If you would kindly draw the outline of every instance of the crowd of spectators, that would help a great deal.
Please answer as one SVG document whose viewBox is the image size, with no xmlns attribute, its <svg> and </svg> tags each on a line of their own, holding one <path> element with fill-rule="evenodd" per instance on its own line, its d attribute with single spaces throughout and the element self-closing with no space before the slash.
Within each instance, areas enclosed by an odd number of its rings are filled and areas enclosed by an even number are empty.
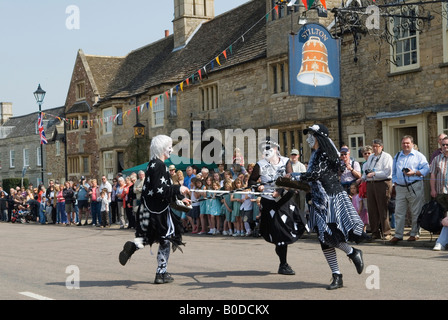
<svg viewBox="0 0 448 320">
<path fill-rule="evenodd" d="M 440 175 L 438 164 L 442 162 L 446 164 L 448 156 L 448 138 L 442 133 L 439 137 L 440 148 L 433 153 L 429 163 L 424 155 L 418 151 L 411 136 L 404 136 L 401 142 L 402 150 L 393 156 L 383 150 L 383 142 L 379 139 L 374 139 L 372 145 L 363 147 L 361 151 L 365 161 L 359 163 L 351 156 L 349 147 L 344 145 L 339 149 L 341 161 L 345 163 L 345 171 L 340 174 L 340 182 L 352 199 L 353 204 L 365 225 L 365 231 L 370 232 L 373 239 L 382 239 L 394 244 L 403 240 L 406 215 L 410 221 L 411 230 L 407 241 L 415 241 L 419 239 L 420 229 L 416 220 L 424 203 L 424 186 L 422 182 L 425 177 Z M 139 206 L 145 174 L 143 170 L 125 177 L 119 173 L 110 183 L 104 175 L 100 181 L 83 177 L 78 181 L 67 181 L 63 184 L 50 179 L 48 186 L 40 185 L 35 189 L 31 184 L 28 188 L 20 187 L 7 191 L 0 188 L 0 221 L 13 222 L 18 214 L 26 212 L 28 219 L 43 224 L 51 224 L 106 227 L 117 225 L 121 228 L 135 228 L 136 211 Z M 235 156 L 234 164 L 227 167 L 221 164 L 214 170 L 192 166 L 187 167 L 185 171 L 179 170 L 172 164 L 169 169 L 174 184 L 183 185 L 189 188 L 193 209 L 187 212 L 173 210 L 183 220 L 185 231 L 197 234 L 244 236 L 257 235 L 260 199 L 252 194 L 240 194 L 229 192 L 219 194 L 220 190 L 230 191 L 235 190 L 248 191 L 248 181 L 255 164 L 244 165 L 244 158 Z M 431 196 L 442 202 L 448 192 L 448 180 L 431 186 Z M 306 164 L 299 161 L 300 155 L 298 149 L 293 149 L 289 156 L 295 172 L 307 171 Z M 297 191 L 295 196 L 304 220 L 306 221 L 308 196 L 302 191 Z M 438 244 L 436 250 L 442 249 Z M 430 167 L 432 160 L 436 162 Z"/>
</svg>

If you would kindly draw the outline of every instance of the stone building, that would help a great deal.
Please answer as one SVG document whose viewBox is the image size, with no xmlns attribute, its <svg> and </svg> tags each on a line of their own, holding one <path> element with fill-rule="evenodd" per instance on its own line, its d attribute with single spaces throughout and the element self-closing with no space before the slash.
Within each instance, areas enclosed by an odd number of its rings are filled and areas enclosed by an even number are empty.
<svg viewBox="0 0 448 320">
<path fill-rule="evenodd" d="M 43 163 L 40 151 L 41 147 L 39 133 L 37 124 L 38 120 L 38 112 L 22 116 L 12 117 L 12 104 L 2 103 L 0 105 L 2 112 L 2 124 L 0 127 L 0 186 L 5 178 L 21 178 L 22 176 L 35 186 L 38 186 L 42 181 L 42 171 L 43 169 L 44 182 L 47 186 L 48 180 L 52 179 L 61 181 L 65 181 L 65 166 L 64 127 L 63 123 L 60 119 L 64 118 L 64 107 L 53 108 L 41 111 L 53 115 L 53 117 L 45 116 L 44 123 L 44 130 L 48 143 L 43 146 Z"/>
<path fill-rule="evenodd" d="M 124 57 L 102 57 L 86 55 L 79 51 L 66 104 L 67 116 L 84 123 L 85 128 L 70 128 L 68 132 L 69 157 L 80 167 L 70 171 L 74 176 L 107 174 L 111 176 L 122 169 L 147 161 L 149 139 L 158 134 L 170 134 L 176 129 L 184 129 L 191 132 L 193 121 L 201 121 L 203 129 L 214 128 L 224 135 L 225 129 L 277 129 L 283 154 L 287 155 L 292 148 L 300 149 L 306 162 L 311 152 L 303 143 L 302 130 L 315 123 L 324 123 L 337 146 L 346 142 L 352 150 L 352 154 L 360 160 L 359 148 L 370 143 L 375 138 L 383 138 L 386 152 L 393 154 L 400 150 L 400 139 L 405 134 L 412 134 L 421 151 L 428 156 L 437 146 L 437 133 L 448 130 L 447 78 L 448 44 L 445 2 L 435 4 L 445 15 L 434 19 L 424 32 L 415 31 L 411 24 L 396 19 L 387 20 L 387 29 L 400 28 L 401 32 L 389 43 L 373 32 L 365 32 L 355 38 L 351 30 L 344 30 L 335 23 L 331 8 L 340 7 L 340 1 L 327 0 L 328 17 L 319 17 L 316 10 L 303 11 L 303 7 L 276 7 L 277 2 L 272 0 L 251 0 L 230 11 L 214 17 L 212 0 L 201 1 L 175 0 L 174 34 L 131 52 Z M 294 96 L 289 94 L 289 60 L 288 47 L 289 35 L 300 30 L 299 18 L 305 18 L 310 22 L 320 23 L 341 39 L 341 99 Z M 146 127 L 146 140 L 134 140 L 133 127 L 139 123 Z M 374 3 L 366 1 L 346 1 L 347 9 Z M 84 98 L 76 95 L 82 82 L 85 86 Z M 405 52 L 401 49 L 411 43 L 416 44 Z M 193 147 L 187 156 L 193 157 L 196 151 Z M 386 28 L 384 19 L 381 31 Z M 249 147 L 244 152 L 247 159 Z"/>
</svg>

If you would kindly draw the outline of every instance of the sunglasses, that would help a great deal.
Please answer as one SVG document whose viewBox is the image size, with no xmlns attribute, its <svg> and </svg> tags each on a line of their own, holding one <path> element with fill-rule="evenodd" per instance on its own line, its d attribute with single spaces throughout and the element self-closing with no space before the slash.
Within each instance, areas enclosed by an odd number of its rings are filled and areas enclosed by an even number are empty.
<svg viewBox="0 0 448 320">
<path fill-rule="evenodd" d="M 442 144 L 442 146 L 448 146 L 448 144 Z"/>
</svg>

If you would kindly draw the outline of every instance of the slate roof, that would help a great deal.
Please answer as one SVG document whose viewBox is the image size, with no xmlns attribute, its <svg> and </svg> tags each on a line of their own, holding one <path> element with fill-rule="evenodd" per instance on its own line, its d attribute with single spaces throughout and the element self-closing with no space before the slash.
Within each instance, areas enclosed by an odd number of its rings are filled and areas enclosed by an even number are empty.
<svg viewBox="0 0 448 320">
<path fill-rule="evenodd" d="M 5 127 L 14 127 L 6 138 L 15 138 L 29 136 L 36 136 L 36 126 L 39 112 L 35 112 L 27 115 L 13 117 L 9 118 L 3 125 Z M 47 139 L 51 139 L 50 133 L 52 133 L 59 121 L 57 118 L 51 117 L 49 116 L 45 117 L 44 115 L 44 128 L 46 135 Z M 42 112 L 50 114 L 54 116 L 65 117 L 64 111 L 66 106 L 59 107 L 50 109 L 42 110 Z"/>
<path fill-rule="evenodd" d="M 98 92 L 99 96 L 104 96 L 107 92 L 110 83 L 114 81 L 122 62 L 124 57 L 101 56 L 91 55 L 84 55 L 89 68 L 91 72 L 94 79 L 94 83 Z"/>
<path fill-rule="evenodd" d="M 153 43 L 133 51 L 123 58 L 99 59 L 102 57 L 86 56 L 99 91 L 102 92 L 100 101 L 116 98 L 125 98 L 146 92 L 150 88 L 165 84 L 174 85 L 188 78 L 210 62 L 233 43 L 231 54 L 228 50 L 228 60 L 221 56 L 221 67 L 215 61 L 213 71 L 210 65 L 207 66 L 207 73 L 214 72 L 256 59 L 266 57 L 266 22 L 264 18 L 266 13 L 265 0 L 252 0 L 203 24 L 184 48 L 173 52 L 174 46 L 174 34 Z M 256 27 L 246 32 L 258 22 Z M 244 33 L 244 42 L 241 37 Z"/>
<path fill-rule="evenodd" d="M 67 110 L 66 114 L 81 113 L 89 113 L 92 109 L 90 105 L 85 101 L 79 101 L 81 102 L 77 102 L 71 106 L 69 110 Z"/>
</svg>

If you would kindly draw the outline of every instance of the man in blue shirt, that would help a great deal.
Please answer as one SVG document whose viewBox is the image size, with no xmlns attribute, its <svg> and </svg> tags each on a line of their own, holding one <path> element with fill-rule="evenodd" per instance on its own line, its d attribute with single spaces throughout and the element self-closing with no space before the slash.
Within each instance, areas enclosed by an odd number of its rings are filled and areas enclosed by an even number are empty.
<svg viewBox="0 0 448 320">
<path fill-rule="evenodd" d="M 185 175 L 183 185 L 188 188 L 190 188 L 191 180 L 191 179 L 196 177 L 196 175 L 195 175 L 192 167 L 190 166 L 189 165 L 186 169 L 186 177 Z"/>
<path fill-rule="evenodd" d="M 402 139 L 401 143 L 402 149 L 394 158 L 392 172 L 392 182 L 394 183 L 396 192 L 396 202 L 395 217 L 396 223 L 395 234 L 390 243 L 395 244 L 403 239 L 404 226 L 407 210 L 410 209 L 412 220 L 412 227 L 408 241 L 414 241 L 419 239 L 419 228 L 417 223 L 417 219 L 423 205 L 424 197 L 424 190 L 423 177 L 429 174 L 429 165 L 425 156 L 414 148 L 413 137 L 406 134 Z"/>
</svg>

